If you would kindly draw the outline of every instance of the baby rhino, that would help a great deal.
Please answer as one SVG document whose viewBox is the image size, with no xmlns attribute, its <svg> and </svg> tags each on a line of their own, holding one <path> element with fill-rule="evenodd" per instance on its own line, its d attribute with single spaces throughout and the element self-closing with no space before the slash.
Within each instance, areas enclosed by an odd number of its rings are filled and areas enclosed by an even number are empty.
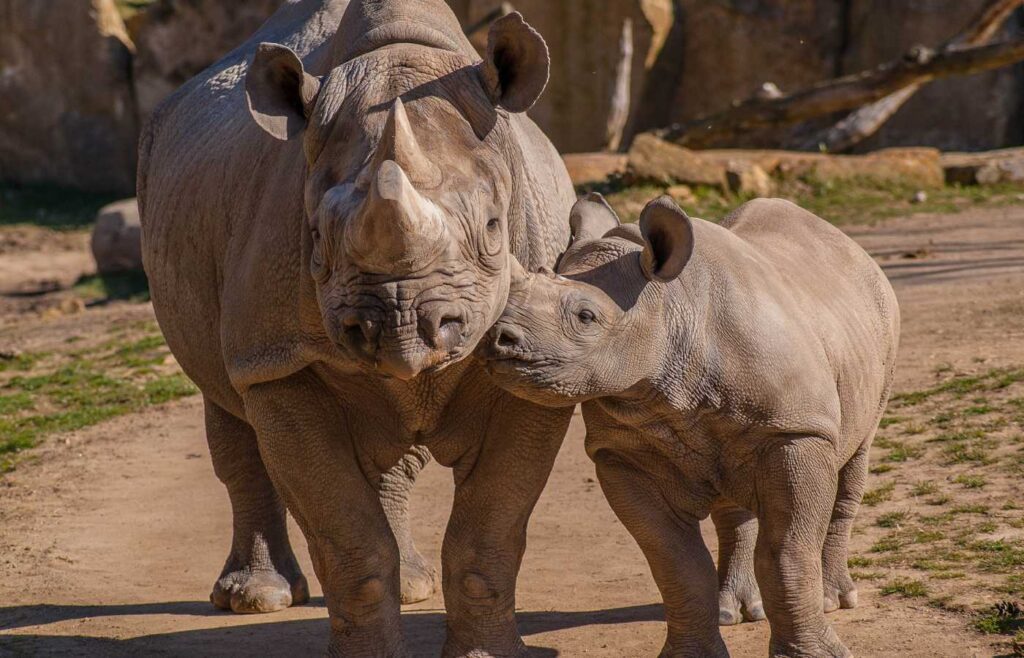
<svg viewBox="0 0 1024 658">
<path fill-rule="evenodd" d="M 521 397 L 552 406 L 582 402 L 587 431 L 586 446 L 611 507 L 642 548 L 665 602 L 668 630 L 663 656 L 727 656 L 718 628 L 718 591 L 713 563 L 697 525 L 716 504 L 749 509 L 759 523 L 753 567 L 771 629 L 771 656 L 846 656 L 850 654 L 824 618 L 823 599 L 830 592 L 849 603 L 856 595 L 846 567 L 846 545 L 867 476 L 868 450 L 890 393 L 899 332 L 898 304 L 887 279 L 867 253 L 834 226 L 783 200 L 756 200 L 741 207 L 718 225 L 689 217 L 666 196 L 647 204 L 638 225 L 622 225 L 603 199 L 594 194 L 578 202 L 572 213 L 573 242 L 559 264 L 559 273 L 516 274 L 507 308 L 495 328 L 486 357 L 499 383 Z"/>
</svg>

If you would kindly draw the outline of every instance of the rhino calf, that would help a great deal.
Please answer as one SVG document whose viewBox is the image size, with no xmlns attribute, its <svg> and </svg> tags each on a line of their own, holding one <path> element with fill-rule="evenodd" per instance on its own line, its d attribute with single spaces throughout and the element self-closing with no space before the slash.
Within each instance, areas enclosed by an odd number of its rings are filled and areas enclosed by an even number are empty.
<svg viewBox="0 0 1024 658">
<path fill-rule="evenodd" d="M 507 309 L 493 329 L 486 354 L 492 374 L 501 385 L 521 397 L 552 406 L 581 403 L 587 427 L 586 447 L 611 506 L 643 550 L 665 601 L 668 632 L 664 655 L 728 655 L 718 629 L 717 587 L 712 559 L 702 540 L 698 522 L 724 502 L 753 512 L 759 524 L 754 563 L 772 633 L 771 656 L 845 656 L 850 654 L 823 616 L 830 596 L 851 604 L 857 594 L 847 569 L 847 543 L 866 480 L 869 447 L 890 394 L 899 333 L 898 305 L 890 284 L 870 256 L 838 229 L 787 201 L 758 199 L 743 206 L 718 225 L 690 218 L 666 196 L 647 204 L 638 226 L 623 226 L 598 195 L 578 201 L 571 216 L 574 240 L 555 273 L 515 274 Z"/>
</svg>

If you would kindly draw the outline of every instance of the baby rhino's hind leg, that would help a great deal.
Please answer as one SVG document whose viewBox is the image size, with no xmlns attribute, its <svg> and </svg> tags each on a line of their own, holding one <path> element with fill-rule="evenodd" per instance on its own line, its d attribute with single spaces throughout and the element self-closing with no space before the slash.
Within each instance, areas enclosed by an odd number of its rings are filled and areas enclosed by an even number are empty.
<svg viewBox="0 0 1024 658">
<path fill-rule="evenodd" d="M 269 478 L 259 454 L 255 432 L 248 424 L 206 399 L 205 414 L 207 437 L 215 472 L 227 489 L 231 503 L 233 519 L 233 535 L 231 549 L 222 573 L 214 585 L 210 599 L 215 606 L 238 613 L 266 613 L 305 603 L 309 600 L 308 586 L 293 553 L 288 539 L 285 507 Z"/>
<path fill-rule="evenodd" d="M 787 657 L 844 658 L 851 655 L 826 620 L 822 607 L 823 594 L 821 557 L 838 485 L 838 466 L 833 444 L 821 438 L 784 436 L 759 457 L 756 482 L 759 530 L 755 554 L 755 568 L 771 630 L 770 657 L 775 658 Z"/>
<path fill-rule="evenodd" d="M 713 505 L 711 513 L 718 539 L 719 620 L 719 624 L 725 626 L 738 624 L 742 621 L 757 621 L 765 618 L 761 597 L 754 571 L 754 554 L 758 529 L 757 518 L 753 513 L 724 500 L 719 500 Z"/>
<path fill-rule="evenodd" d="M 838 490 L 822 554 L 824 595 L 823 600 L 824 612 L 831 612 L 841 608 L 854 608 L 857 604 L 858 596 L 856 587 L 849 573 L 848 564 L 848 547 L 853 523 L 864 493 L 868 471 L 868 453 L 871 441 L 867 440 L 839 472 Z"/>
</svg>

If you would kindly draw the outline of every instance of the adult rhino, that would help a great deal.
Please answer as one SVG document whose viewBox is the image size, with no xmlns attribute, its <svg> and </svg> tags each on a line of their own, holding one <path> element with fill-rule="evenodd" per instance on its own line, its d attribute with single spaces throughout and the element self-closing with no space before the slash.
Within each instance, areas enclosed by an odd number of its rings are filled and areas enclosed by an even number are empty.
<svg viewBox="0 0 1024 658">
<path fill-rule="evenodd" d="M 511 257 L 532 269 L 551 266 L 569 241 L 568 214 L 574 200 L 572 185 L 554 148 L 525 114 L 546 85 L 549 61 L 544 41 L 515 13 L 494 24 L 485 60 L 481 62 L 442 0 L 298 0 L 287 3 L 252 39 L 185 86 L 158 109 L 142 140 L 139 185 L 145 259 L 156 314 L 175 357 L 204 394 L 208 440 L 216 473 L 228 489 L 234 516 L 232 550 L 211 597 L 216 606 L 259 613 L 306 601 L 308 591 L 287 539 L 285 505 L 305 534 L 331 617 L 332 654 L 390 656 L 406 653 L 399 621 L 400 565 L 412 589 L 431 590 L 433 576 L 413 547 L 405 520 L 405 496 L 428 452 L 455 471 L 454 505 L 443 545 L 443 589 L 448 616 L 445 656 L 516 655 L 524 649 L 514 621 L 515 582 L 525 545 L 526 524 L 549 473 L 572 411 L 543 409 L 499 391 L 471 355 L 506 303 Z"/>
</svg>

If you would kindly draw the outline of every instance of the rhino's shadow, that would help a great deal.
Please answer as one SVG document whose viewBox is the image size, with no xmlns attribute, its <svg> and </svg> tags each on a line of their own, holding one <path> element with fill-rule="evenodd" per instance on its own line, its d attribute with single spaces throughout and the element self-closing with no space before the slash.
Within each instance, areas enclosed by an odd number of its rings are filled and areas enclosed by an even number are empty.
<svg viewBox="0 0 1024 658">
<path fill-rule="evenodd" d="M 272 614 L 261 618 L 260 623 L 162 633 L 123 639 L 99 638 L 82 635 L 66 635 L 66 626 L 59 635 L 48 635 L 34 627 L 33 633 L 0 635 L 0 656 L 150 656 L 224 656 L 251 655 L 288 657 L 300 655 L 321 655 L 328 632 L 326 610 L 322 619 L 274 621 Z M 208 602 L 169 602 L 165 603 L 90 606 L 37 605 L 0 608 L 0 630 L 42 626 L 58 622 L 79 620 L 86 629 L 89 618 L 143 615 L 163 615 L 212 617 L 230 614 L 214 610 Z M 525 637 L 551 631 L 584 626 L 663 620 L 663 611 L 660 603 L 604 610 L 565 612 L 522 612 L 517 614 L 520 630 Z M 402 614 L 403 627 L 413 656 L 439 656 L 444 637 L 444 613 L 439 611 L 409 611 Z M 553 648 L 530 646 L 530 655 L 540 658 L 558 656 L 559 652 Z M 323 607 L 323 599 L 314 599 L 311 605 Z"/>
</svg>

